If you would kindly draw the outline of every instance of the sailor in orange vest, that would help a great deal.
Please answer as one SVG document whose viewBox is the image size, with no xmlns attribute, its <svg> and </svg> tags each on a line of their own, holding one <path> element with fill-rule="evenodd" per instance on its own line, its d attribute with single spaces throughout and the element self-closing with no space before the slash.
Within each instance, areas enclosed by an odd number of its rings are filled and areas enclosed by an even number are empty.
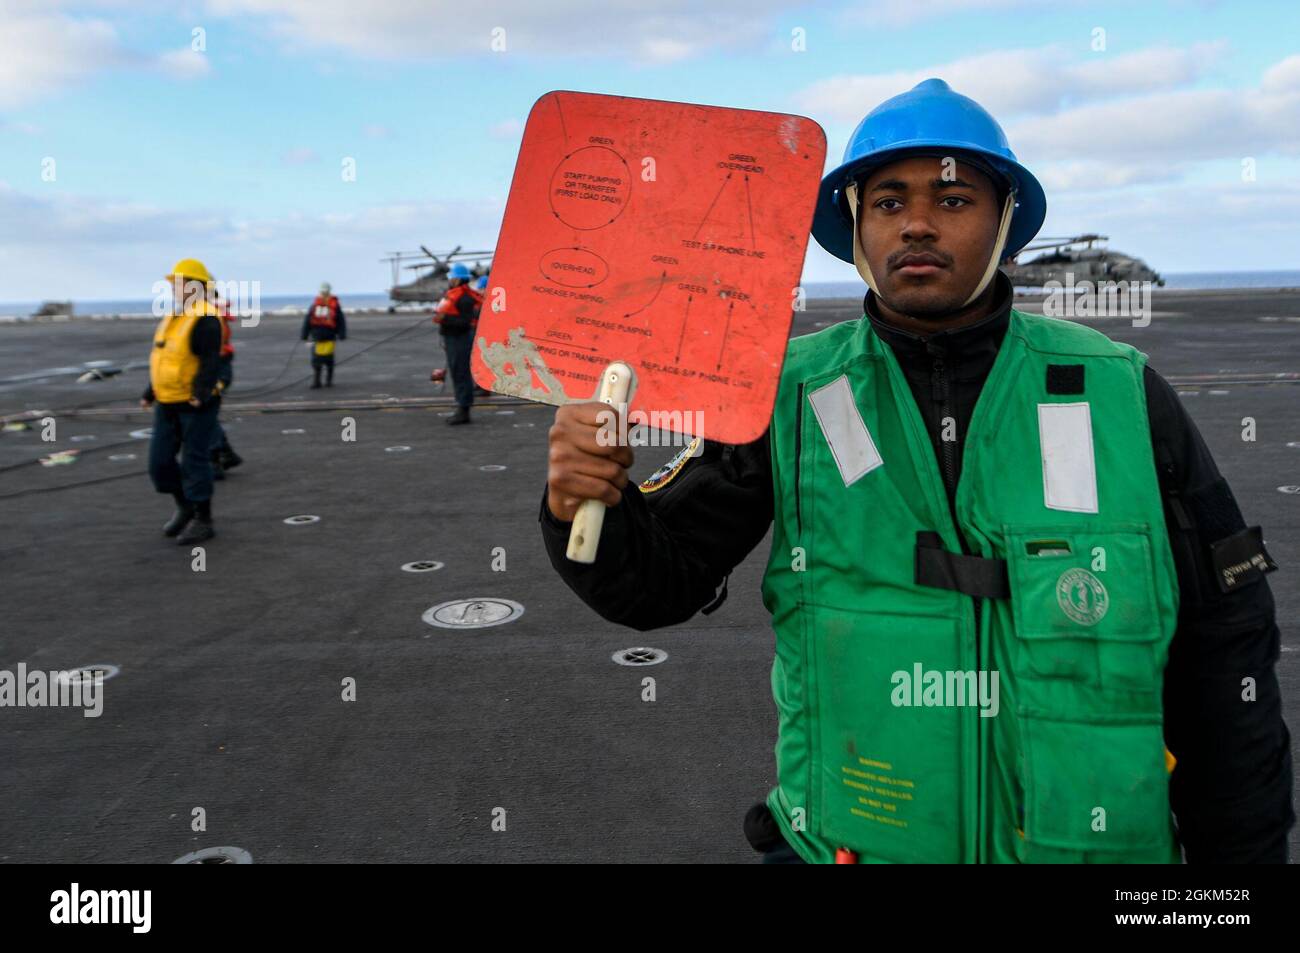
<svg viewBox="0 0 1300 953">
<path fill-rule="evenodd" d="M 232 385 L 234 349 L 231 339 L 235 316 L 232 312 L 229 303 L 214 293 L 214 299 L 222 322 L 221 329 L 222 333 L 218 382 L 219 390 L 223 397 Z M 225 479 L 225 471 L 242 464 L 242 457 L 235 452 L 229 441 L 228 436 L 218 417 L 214 427 L 212 447 L 212 462 L 215 480 Z"/>
<path fill-rule="evenodd" d="M 483 297 L 471 287 L 472 274 L 467 266 L 457 262 L 449 269 L 449 288 L 436 307 L 433 320 L 439 327 L 446 352 L 448 370 L 453 380 L 457 410 L 446 422 L 453 425 L 470 423 L 469 409 L 474 399 L 474 385 L 470 365 L 475 327 Z"/>
<path fill-rule="evenodd" d="M 155 331 L 150 361 L 150 382 L 141 398 L 142 407 L 153 407 L 154 416 L 149 455 L 149 474 L 157 491 L 173 495 L 178 509 L 163 528 L 163 534 L 186 546 L 215 536 L 212 518 L 213 472 L 211 462 L 212 438 L 220 403 L 219 377 L 222 324 L 212 298 L 213 278 L 201 261 L 185 258 L 177 263 L 166 277 L 173 284 L 172 312 L 164 316 Z"/>
<path fill-rule="evenodd" d="M 312 344 L 313 389 L 321 388 L 321 369 L 325 368 L 325 386 L 332 386 L 334 363 L 335 341 L 346 339 L 346 326 L 344 314 L 338 299 L 331 294 L 331 286 L 326 282 L 320 286 L 320 292 L 309 308 L 303 322 L 301 339 L 306 342 L 310 337 Z"/>
</svg>

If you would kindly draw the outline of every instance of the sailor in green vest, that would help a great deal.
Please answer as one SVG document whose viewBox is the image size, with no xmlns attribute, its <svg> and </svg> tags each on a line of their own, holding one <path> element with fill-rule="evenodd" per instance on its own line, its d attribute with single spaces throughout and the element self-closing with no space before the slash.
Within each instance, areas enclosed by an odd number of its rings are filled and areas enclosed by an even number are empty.
<svg viewBox="0 0 1300 953">
<path fill-rule="evenodd" d="M 779 721 L 776 785 L 746 819 L 746 833 L 768 862 L 1111 863 L 1284 861 L 1291 810 L 1291 755 L 1274 669 L 1278 639 L 1260 527 L 1248 527 L 1195 426 L 1143 353 L 1079 324 L 1018 312 L 999 263 L 1029 243 L 1046 216 L 1043 191 L 984 108 L 932 78 L 877 107 L 857 126 L 840 165 L 822 183 L 812 234 L 829 252 L 855 265 L 868 286 L 863 317 L 790 341 L 768 434 L 748 446 L 705 445 L 699 456 L 681 455 L 639 488 L 628 483 L 631 450 L 597 440 L 599 403 L 570 404 L 557 410 L 540 521 L 552 563 L 572 589 L 605 618 L 640 629 L 675 624 L 721 605 L 729 573 L 773 527 L 762 593 L 777 635 L 771 680 Z M 589 567 L 565 559 L 569 520 L 587 497 L 609 503 L 598 559 Z M 1256 694 L 1241 702 L 1247 677 Z"/>
</svg>

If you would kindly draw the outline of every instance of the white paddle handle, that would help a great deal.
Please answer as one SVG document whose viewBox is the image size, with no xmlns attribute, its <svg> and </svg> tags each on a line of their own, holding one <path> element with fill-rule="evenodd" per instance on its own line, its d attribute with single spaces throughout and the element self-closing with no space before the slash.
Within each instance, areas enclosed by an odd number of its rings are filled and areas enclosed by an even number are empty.
<svg viewBox="0 0 1300 953">
<path fill-rule="evenodd" d="M 566 555 L 569 560 L 590 565 L 595 561 L 606 508 L 605 503 L 595 499 L 586 499 L 579 505 L 572 523 Z M 613 362 L 603 372 L 596 400 L 616 407 L 627 402 L 633 381 L 633 370 L 624 362 Z"/>
</svg>

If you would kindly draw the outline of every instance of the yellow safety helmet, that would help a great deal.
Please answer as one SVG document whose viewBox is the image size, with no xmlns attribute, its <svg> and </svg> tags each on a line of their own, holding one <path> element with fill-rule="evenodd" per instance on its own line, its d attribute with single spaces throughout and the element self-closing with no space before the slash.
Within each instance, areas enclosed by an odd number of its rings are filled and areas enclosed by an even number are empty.
<svg viewBox="0 0 1300 953">
<path fill-rule="evenodd" d="M 196 280 L 210 285 L 215 280 L 203 263 L 197 259 L 191 258 L 178 260 L 166 277 L 169 281 L 179 276 L 188 280 Z"/>
</svg>

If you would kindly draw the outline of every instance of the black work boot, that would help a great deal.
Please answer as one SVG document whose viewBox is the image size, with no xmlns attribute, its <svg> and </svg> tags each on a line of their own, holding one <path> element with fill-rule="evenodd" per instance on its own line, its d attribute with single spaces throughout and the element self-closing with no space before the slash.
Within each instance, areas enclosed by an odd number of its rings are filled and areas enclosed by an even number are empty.
<svg viewBox="0 0 1300 953">
<path fill-rule="evenodd" d="M 212 518 L 211 507 L 211 499 L 194 503 L 194 515 L 187 524 L 177 540 L 178 544 L 185 545 L 203 541 L 212 538 L 215 534 Z"/>
<path fill-rule="evenodd" d="M 215 536 L 215 532 L 211 518 L 204 518 L 196 513 L 189 521 L 177 539 L 178 545 L 188 545 L 208 540 Z"/>
<path fill-rule="evenodd" d="M 176 510 L 172 517 L 164 524 L 163 531 L 164 536 L 171 538 L 176 537 L 190 521 L 195 513 L 194 505 L 178 496 Z"/>
<path fill-rule="evenodd" d="M 447 419 L 447 424 L 452 425 L 467 424 L 471 422 L 468 407 L 458 407 L 454 414 Z"/>
</svg>

